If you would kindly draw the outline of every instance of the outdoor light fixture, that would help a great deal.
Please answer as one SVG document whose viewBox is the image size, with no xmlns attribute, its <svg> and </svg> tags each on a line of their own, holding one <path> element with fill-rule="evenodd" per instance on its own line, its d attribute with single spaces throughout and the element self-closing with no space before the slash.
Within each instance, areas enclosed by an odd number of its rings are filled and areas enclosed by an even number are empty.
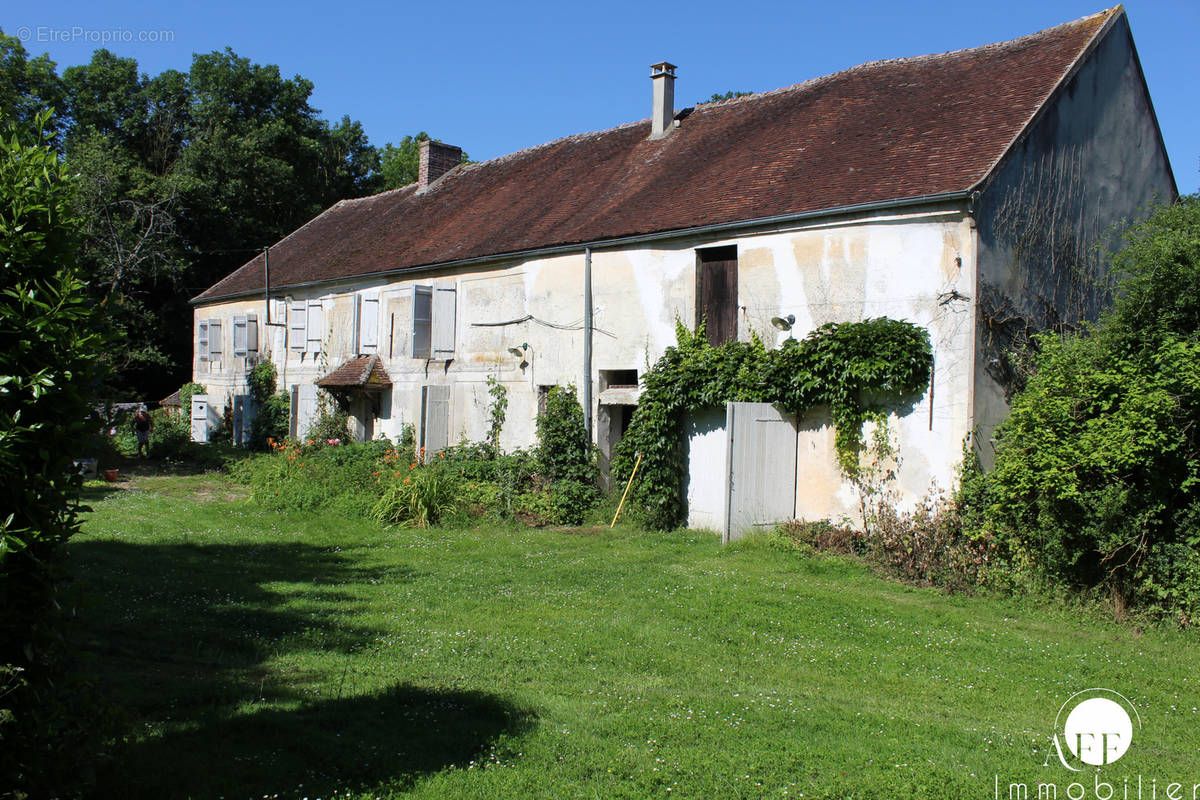
<svg viewBox="0 0 1200 800">
<path fill-rule="evenodd" d="M 520 347 L 509 347 L 507 351 L 515 357 L 520 358 L 524 360 L 528 347 L 528 343 L 522 343 Z"/>
<path fill-rule="evenodd" d="M 777 329 L 784 331 L 790 331 L 795 324 L 796 318 L 794 314 L 789 314 L 785 317 L 776 316 L 771 319 L 771 324 Z"/>
</svg>

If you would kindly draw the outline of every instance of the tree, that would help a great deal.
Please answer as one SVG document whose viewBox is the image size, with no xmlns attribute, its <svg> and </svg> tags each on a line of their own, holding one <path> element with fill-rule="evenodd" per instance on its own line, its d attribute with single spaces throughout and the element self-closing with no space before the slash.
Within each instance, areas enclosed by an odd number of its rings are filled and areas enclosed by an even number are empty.
<svg viewBox="0 0 1200 800">
<path fill-rule="evenodd" d="M 66 742 L 52 741 L 50 728 L 62 723 L 64 712 L 56 694 L 55 563 L 64 542 L 78 530 L 75 505 L 79 479 L 70 460 L 79 453 L 92 400 L 93 366 L 100 347 L 95 311 L 76 263 L 77 221 L 72 203 L 73 182 L 50 143 L 53 137 L 49 111 L 35 113 L 30 128 L 10 127 L 0 142 L 0 263 L 5 264 L 5 288 L 0 294 L 0 468 L 9 479 L 0 484 L 0 606 L 5 610 L 0 625 L 0 703 L 0 774 L 6 775 L 6 790 L 21 790 L 46 779 L 46 769 L 67 752 Z"/>
<path fill-rule="evenodd" d="M 1014 399 L 1009 419 L 1000 427 L 994 472 L 985 479 L 984 522 L 1007 543 L 1017 559 L 1030 559 L 1043 573 L 1076 586 L 1103 587 L 1119 599 L 1193 618 L 1200 610 L 1200 197 L 1191 195 L 1129 229 L 1111 263 L 1119 277 L 1117 302 L 1096 326 L 1074 335 L 1042 334 L 1028 384 Z"/>
<path fill-rule="evenodd" d="M 707 101 L 702 101 L 701 104 L 706 104 L 720 102 L 753 94 L 753 92 L 743 91 L 732 90 L 722 93 L 713 93 Z"/>
<path fill-rule="evenodd" d="M 298 76 L 286 80 L 274 65 L 257 65 L 229 50 L 195 56 L 189 72 L 167 71 L 153 77 L 139 74 L 136 61 L 98 49 L 89 64 L 66 69 L 62 80 L 72 122 L 65 135 L 64 150 L 67 161 L 80 176 L 77 204 L 84 219 L 82 262 L 91 279 L 92 294 L 118 333 L 106 357 L 109 393 L 161 396 L 184 380 L 192 357 L 189 298 L 336 201 L 376 190 L 379 161 L 360 124 L 347 117 L 332 126 L 310 104 L 312 83 Z"/>
<path fill-rule="evenodd" d="M 62 109 L 64 104 L 63 87 L 57 74 L 55 63 L 46 55 L 31 59 L 18 38 L 5 35 L 0 29 L 0 118 L 11 122 L 21 128 L 27 128 L 34 123 L 38 113 L 45 108 Z M 45 121 L 52 133 L 57 133 L 61 120 L 53 117 Z"/>
<path fill-rule="evenodd" d="M 386 144 L 380 154 L 380 172 L 382 180 L 382 189 L 391 189 L 403 187 L 416 182 L 418 178 L 420 143 L 431 138 L 426 132 L 422 131 L 414 136 L 405 136 L 398 145 Z M 464 152 L 460 163 L 470 163 L 468 155 Z"/>
</svg>

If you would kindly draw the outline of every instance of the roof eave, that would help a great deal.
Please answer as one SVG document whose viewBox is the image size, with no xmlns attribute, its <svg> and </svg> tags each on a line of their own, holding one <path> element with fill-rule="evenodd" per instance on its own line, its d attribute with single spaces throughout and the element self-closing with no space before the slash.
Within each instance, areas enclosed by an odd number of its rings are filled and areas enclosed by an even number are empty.
<svg viewBox="0 0 1200 800">
<path fill-rule="evenodd" d="M 300 289 L 366 279 L 426 273 L 448 269 L 474 266 L 495 262 L 593 250 L 716 233 L 733 232 L 808 221 L 824 218 L 919 206 L 970 201 L 973 188 L 966 190 L 958 190 L 910 197 L 868 202 L 738 221 L 582 242 L 561 244 L 518 251 L 501 252 L 468 258 L 297 283 L 272 286 L 272 291 Z M 199 294 L 188 302 L 195 307 L 249 297 L 262 297 L 263 287 L 206 298 Z"/>
</svg>

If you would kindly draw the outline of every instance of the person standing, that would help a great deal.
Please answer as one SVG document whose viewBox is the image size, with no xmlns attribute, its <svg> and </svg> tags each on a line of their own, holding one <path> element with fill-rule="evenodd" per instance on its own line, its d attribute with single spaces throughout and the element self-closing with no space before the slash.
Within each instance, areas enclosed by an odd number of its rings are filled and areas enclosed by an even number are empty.
<svg viewBox="0 0 1200 800">
<path fill-rule="evenodd" d="M 137 456 L 143 456 L 143 447 L 145 457 L 149 457 L 149 449 L 150 437 L 154 427 L 153 419 L 143 405 L 138 410 L 133 419 L 132 426 L 138 442 L 137 449 Z"/>
</svg>

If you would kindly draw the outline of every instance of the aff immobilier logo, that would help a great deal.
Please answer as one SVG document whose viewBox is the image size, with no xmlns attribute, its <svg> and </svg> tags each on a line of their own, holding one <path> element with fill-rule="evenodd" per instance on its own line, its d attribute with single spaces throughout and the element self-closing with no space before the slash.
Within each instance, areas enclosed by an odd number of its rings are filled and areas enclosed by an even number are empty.
<svg viewBox="0 0 1200 800">
<path fill-rule="evenodd" d="M 1059 760 L 1069 771 L 1080 772 L 1084 767 L 1079 765 L 1105 766 L 1119 760 L 1131 746 L 1134 734 L 1134 720 L 1141 729 L 1141 720 L 1136 708 L 1127 698 L 1115 691 L 1101 688 L 1092 688 L 1075 693 L 1063 703 L 1055 719 L 1053 745 Z"/>
<path fill-rule="evenodd" d="M 1111 689 L 1093 688 L 1074 693 L 1062 704 L 1054 721 L 1052 745 L 1042 766 L 1057 773 L 1060 765 L 1068 771 L 1069 780 L 1007 781 L 997 775 L 994 780 L 994 800 L 1060 800 L 1200 800 L 1200 783 L 1164 780 L 1160 777 L 1145 778 L 1140 774 L 1111 778 L 1103 774 L 1103 768 L 1109 767 L 1126 755 L 1141 735 L 1142 719 L 1135 705 L 1125 696 Z"/>
</svg>

